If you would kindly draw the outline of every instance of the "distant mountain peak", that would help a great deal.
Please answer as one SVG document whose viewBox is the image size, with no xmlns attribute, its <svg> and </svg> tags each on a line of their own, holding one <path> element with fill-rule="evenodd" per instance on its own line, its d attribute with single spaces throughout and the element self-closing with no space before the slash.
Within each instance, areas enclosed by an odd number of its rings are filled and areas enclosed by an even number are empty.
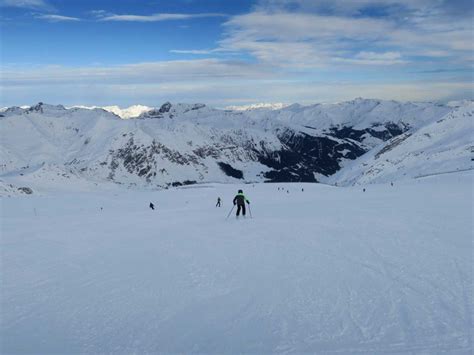
<svg viewBox="0 0 474 355">
<path fill-rule="evenodd" d="M 106 106 L 85 106 L 79 105 L 73 106 L 70 108 L 88 109 L 86 110 L 102 109 L 106 111 L 110 112 L 118 116 L 123 119 L 135 118 L 140 116 L 143 113 L 152 110 L 152 107 L 136 104 L 138 105 L 134 105 L 124 108 L 122 108 L 116 105 Z"/>
<path fill-rule="evenodd" d="M 234 105 L 225 107 L 226 110 L 242 111 L 253 110 L 265 109 L 276 110 L 284 108 L 288 106 L 289 106 L 289 104 L 283 103 L 255 103 L 257 104 L 241 105 Z"/>
</svg>

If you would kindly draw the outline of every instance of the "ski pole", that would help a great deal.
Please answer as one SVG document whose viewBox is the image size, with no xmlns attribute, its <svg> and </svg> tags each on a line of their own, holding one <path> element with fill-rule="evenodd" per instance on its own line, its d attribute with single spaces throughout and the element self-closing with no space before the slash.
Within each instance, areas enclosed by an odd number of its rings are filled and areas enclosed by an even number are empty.
<svg viewBox="0 0 474 355">
<path fill-rule="evenodd" d="M 253 218 L 252 215 L 251 211 L 250 204 L 248 204 L 249 214 L 250 214 L 250 218 Z"/>
<path fill-rule="evenodd" d="M 235 206 L 234 204 L 232 207 L 232 208 L 226 218 L 227 219 L 228 219 L 233 210 Z"/>
</svg>

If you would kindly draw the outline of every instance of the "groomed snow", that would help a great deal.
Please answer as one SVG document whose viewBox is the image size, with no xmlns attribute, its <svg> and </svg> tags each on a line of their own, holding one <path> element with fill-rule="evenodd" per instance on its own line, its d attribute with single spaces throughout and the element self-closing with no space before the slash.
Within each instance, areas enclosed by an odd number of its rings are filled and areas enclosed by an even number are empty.
<svg viewBox="0 0 474 355">
<path fill-rule="evenodd" d="M 472 353 L 472 217 L 472 171 L 415 180 L 398 184 L 369 185 L 364 193 L 361 187 L 338 188 L 317 184 L 203 185 L 155 192 L 116 190 L 73 193 L 64 192 L 42 196 L 3 198 L 1 202 L 1 353 L 295 353 L 423 353 Z M 254 219 L 236 220 L 234 216 L 226 220 L 233 196 L 239 186 L 243 188 L 251 204 Z M 213 207 L 218 196 L 223 197 L 223 208 Z M 150 201 L 156 203 L 157 211 L 147 208 Z"/>
</svg>

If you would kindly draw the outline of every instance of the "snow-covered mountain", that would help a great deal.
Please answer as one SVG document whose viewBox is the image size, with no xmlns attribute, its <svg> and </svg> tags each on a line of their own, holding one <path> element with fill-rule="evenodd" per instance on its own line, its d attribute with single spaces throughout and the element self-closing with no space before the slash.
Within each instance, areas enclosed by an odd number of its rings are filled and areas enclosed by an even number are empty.
<svg viewBox="0 0 474 355">
<path fill-rule="evenodd" d="M 244 111 L 253 110 L 264 109 L 268 109 L 275 110 L 285 108 L 285 107 L 289 106 L 289 104 L 281 103 L 255 103 L 257 104 L 243 105 L 234 105 L 225 107 L 226 110 Z"/>
<path fill-rule="evenodd" d="M 473 130 L 472 123 L 473 103 L 469 102 L 447 105 L 437 104 L 357 99 L 337 104 L 291 105 L 280 109 L 266 108 L 251 110 L 218 110 L 202 104 L 176 104 L 166 103 L 157 108 L 138 108 L 134 113 L 144 110 L 135 118 L 125 120 L 102 108 L 68 108 L 40 103 L 28 108 L 11 107 L 0 113 L 2 139 L 0 145 L 1 166 L 0 175 L 4 191 L 23 186 L 31 186 L 37 189 L 54 180 L 59 184 L 75 181 L 83 181 L 94 184 L 110 182 L 131 186 L 162 187 L 203 182 L 317 181 L 346 184 L 376 181 L 439 171 L 440 166 L 451 169 L 463 169 L 471 167 L 470 150 Z M 411 173 L 393 175 L 393 169 L 400 171 L 407 169 Z M 434 147 L 417 154 L 424 147 Z M 394 149 L 401 139 L 404 143 Z"/>
<path fill-rule="evenodd" d="M 91 109 L 91 110 L 100 108 L 113 113 L 120 117 L 124 119 L 133 118 L 140 116 L 143 113 L 151 110 L 152 108 L 147 106 L 141 105 L 133 105 L 129 107 L 125 108 L 121 108 L 115 104 L 111 106 L 74 106 L 71 108 L 80 108 Z"/>
<path fill-rule="evenodd" d="M 398 180 L 405 178 L 414 178 L 472 169 L 474 168 L 474 128 L 473 124 L 474 112 L 474 103 L 471 102 L 456 108 L 442 118 L 426 125 L 417 130 L 410 130 L 382 144 L 348 165 L 330 178 L 330 182 L 338 182 L 343 185 L 354 184 L 362 184 L 375 182 L 380 183 Z"/>
</svg>

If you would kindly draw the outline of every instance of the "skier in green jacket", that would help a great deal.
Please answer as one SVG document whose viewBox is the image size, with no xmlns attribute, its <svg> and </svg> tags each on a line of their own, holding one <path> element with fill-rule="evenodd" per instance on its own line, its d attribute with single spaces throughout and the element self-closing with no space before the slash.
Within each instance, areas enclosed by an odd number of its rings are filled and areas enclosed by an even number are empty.
<svg viewBox="0 0 474 355">
<path fill-rule="evenodd" d="M 242 211 L 242 215 L 245 216 L 246 214 L 246 209 L 245 202 L 248 204 L 250 204 L 249 200 L 244 195 L 242 190 L 238 190 L 238 194 L 234 197 L 233 202 L 234 205 L 237 205 L 237 210 L 236 214 L 237 218 L 240 214 L 240 211 Z"/>
</svg>

